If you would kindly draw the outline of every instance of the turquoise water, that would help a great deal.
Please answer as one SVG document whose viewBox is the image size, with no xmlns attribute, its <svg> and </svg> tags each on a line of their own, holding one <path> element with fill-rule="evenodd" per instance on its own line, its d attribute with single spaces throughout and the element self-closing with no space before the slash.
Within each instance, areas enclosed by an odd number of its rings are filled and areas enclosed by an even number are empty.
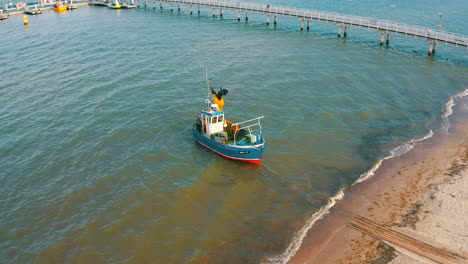
<svg viewBox="0 0 468 264">
<path fill-rule="evenodd" d="M 224 20 L 211 19 L 211 10 L 204 10 L 201 17 L 156 10 L 115 10 L 99 7 L 83 7 L 75 11 L 58 14 L 52 11 L 30 18 L 30 26 L 24 28 L 21 16 L 13 16 L 0 23 L 2 65 L 0 69 L 0 180 L 0 259 L 6 263 L 255 263 L 283 252 L 307 219 L 341 188 L 351 185 L 379 159 L 386 156 L 402 143 L 439 129 L 446 103 L 451 96 L 468 89 L 467 50 L 440 46 L 435 58 L 426 57 L 428 43 L 395 37 L 389 48 L 378 46 L 379 34 L 351 30 L 348 39 L 336 39 L 336 27 L 316 25 L 310 33 L 300 33 L 298 20 L 281 19 L 277 28 L 266 26 L 263 16 L 251 16 L 249 23 L 237 22 L 235 13 L 227 13 Z M 265 114 L 262 125 L 267 144 L 262 164 L 258 166 L 225 160 L 196 144 L 191 135 L 192 124 L 202 107 L 206 91 L 204 80 L 205 65 L 212 77 L 229 90 L 225 108 L 227 118 L 235 122 Z M 428 5 L 424 1 L 397 2 L 395 17 L 400 21 L 426 26 L 438 16 L 440 0 Z M 455 0 L 443 6 L 445 30 L 467 34 L 467 6 L 461 1 Z M 333 6 L 327 1 L 278 1 L 270 3 L 346 13 L 348 1 L 342 1 Z M 384 3 L 352 1 L 351 12 L 360 15 L 387 15 L 389 10 Z"/>
</svg>

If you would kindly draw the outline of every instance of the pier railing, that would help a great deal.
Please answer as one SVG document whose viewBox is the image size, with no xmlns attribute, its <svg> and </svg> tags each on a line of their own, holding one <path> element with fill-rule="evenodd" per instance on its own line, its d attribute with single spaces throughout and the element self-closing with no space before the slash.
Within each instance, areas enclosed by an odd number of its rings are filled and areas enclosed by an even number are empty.
<svg viewBox="0 0 468 264">
<path fill-rule="evenodd" d="M 125 0 L 132 2 L 136 1 L 139 7 L 142 1 L 147 8 L 147 3 L 152 3 L 154 9 L 159 1 L 161 10 L 163 7 L 163 2 L 172 5 L 171 10 L 173 10 L 173 5 L 177 3 L 180 12 L 180 5 L 190 5 L 190 12 L 193 13 L 193 6 L 197 6 L 200 13 L 200 6 L 208 7 L 212 9 L 214 18 L 216 9 L 220 10 L 220 16 L 223 16 L 223 10 L 233 10 L 237 13 L 237 17 L 240 22 L 241 16 L 241 12 L 245 13 L 245 19 L 248 20 L 248 13 L 258 13 L 266 15 L 267 19 L 267 25 L 270 24 L 270 16 L 274 16 L 274 24 L 276 25 L 278 16 L 295 18 L 301 21 L 300 29 L 304 31 L 304 23 L 307 22 L 307 30 L 310 29 L 311 22 L 334 24 L 338 27 L 338 37 L 340 37 L 344 26 L 344 38 L 348 33 L 348 27 L 381 32 L 380 44 L 383 45 L 385 36 L 387 36 L 386 44 L 389 44 L 391 35 L 396 35 L 425 40 L 430 42 L 429 55 L 435 54 L 436 44 L 443 44 L 456 46 L 456 47 L 468 49 L 468 36 L 425 27 L 411 25 L 398 22 L 374 18 L 357 16 L 323 11 L 280 6 L 275 6 L 267 4 L 262 4 L 241 2 L 237 2 L 226 0 Z M 3 8 L 8 14 L 23 13 L 25 7 L 16 6 L 15 8 Z M 90 1 L 84 0 L 84 4 L 106 5 L 110 1 L 98 0 Z M 41 9 L 46 9 L 51 7 L 44 8 L 48 3 L 44 0 L 40 0 Z"/>
<path fill-rule="evenodd" d="M 157 2 L 166 2 L 170 4 L 183 4 L 201 6 L 207 6 L 213 8 L 236 10 L 236 11 L 262 13 L 268 16 L 272 15 L 276 16 L 293 17 L 302 20 L 309 20 L 325 23 L 335 24 L 339 26 L 345 26 L 355 27 L 363 29 L 379 31 L 383 34 L 393 33 L 393 34 L 439 42 L 445 44 L 450 44 L 459 47 L 468 48 L 468 37 L 460 34 L 450 33 L 425 27 L 417 26 L 391 21 L 366 17 L 314 10 L 277 6 L 273 6 L 266 4 L 261 4 L 240 2 L 209 0 L 161 0 Z M 301 29 L 304 27 L 302 23 Z"/>
</svg>

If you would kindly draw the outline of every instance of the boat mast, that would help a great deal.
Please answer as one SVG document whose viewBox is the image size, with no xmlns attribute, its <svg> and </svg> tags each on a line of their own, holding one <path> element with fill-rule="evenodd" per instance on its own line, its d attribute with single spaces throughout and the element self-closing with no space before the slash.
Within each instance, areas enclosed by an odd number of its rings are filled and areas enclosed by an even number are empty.
<svg viewBox="0 0 468 264">
<path fill-rule="evenodd" d="M 211 102 L 209 98 L 210 98 L 210 89 L 208 75 L 208 70 L 206 65 L 206 69 L 205 73 L 207 88 L 208 92 L 207 96 L 208 96 L 206 100 L 205 101 L 208 105 L 208 109 L 210 109 Z"/>
<path fill-rule="evenodd" d="M 208 76 L 208 70 L 206 65 L 206 81 L 208 92 L 208 100 L 210 97 L 210 90 Z"/>
</svg>

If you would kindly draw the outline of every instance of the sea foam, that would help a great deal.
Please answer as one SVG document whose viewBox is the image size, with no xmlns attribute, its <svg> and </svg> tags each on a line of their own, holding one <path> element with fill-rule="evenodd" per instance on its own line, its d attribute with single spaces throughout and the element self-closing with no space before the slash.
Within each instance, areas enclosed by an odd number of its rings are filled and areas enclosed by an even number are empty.
<svg viewBox="0 0 468 264">
<path fill-rule="evenodd" d="M 299 249 L 306 234 L 315 223 L 324 216 L 329 213 L 331 208 L 336 204 L 336 201 L 344 198 L 344 192 L 345 188 L 343 186 L 337 193 L 337 194 L 329 199 L 327 205 L 323 206 L 317 211 L 313 213 L 311 217 L 307 220 L 305 224 L 294 236 L 288 247 L 282 254 L 268 258 L 264 263 L 273 264 L 280 264 L 287 263 L 296 253 Z M 421 142 L 433 136 L 434 134 L 431 128 L 426 135 L 420 138 L 416 138 L 402 144 L 390 150 L 389 155 L 377 161 L 371 169 L 361 175 L 351 186 L 353 186 L 372 177 L 385 160 L 400 156 L 414 148 L 415 143 Z M 447 131 L 450 126 L 449 116 L 453 114 L 453 110 L 452 109 L 455 104 L 455 99 L 458 99 L 468 95 L 468 89 L 466 89 L 462 92 L 450 97 L 449 101 L 445 105 L 445 109 L 442 115 L 442 129 Z"/>
<path fill-rule="evenodd" d="M 337 194 L 329 199 L 327 205 L 323 206 L 317 211 L 313 213 L 311 217 L 307 220 L 306 224 L 294 235 L 292 241 L 288 247 L 282 254 L 272 257 L 268 258 L 265 263 L 271 264 L 275 263 L 285 263 L 289 261 L 291 257 L 295 255 L 299 248 L 305 236 L 310 228 L 320 219 L 325 215 L 329 213 L 329 209 L 335 205 L 337 200 L 341 200 L 344 196 L 344 188 L 341 188 L 337 193 Z"/>
<path fill-rule="evenodd" d="M 447 132 L 451 124 L 450 123 L 449 118 L 453 113 L 453 107 L 455 104 L 454 100 L 457 99 L 464 98 L 462 97 L 468 96 L 468 89 L 465 89 L 464 91 L 456 95 L 450 97 L 449 101 L 446 103 L 444 111 L 442 115 L 442 129 L 446 132 Z"/>
</svg>

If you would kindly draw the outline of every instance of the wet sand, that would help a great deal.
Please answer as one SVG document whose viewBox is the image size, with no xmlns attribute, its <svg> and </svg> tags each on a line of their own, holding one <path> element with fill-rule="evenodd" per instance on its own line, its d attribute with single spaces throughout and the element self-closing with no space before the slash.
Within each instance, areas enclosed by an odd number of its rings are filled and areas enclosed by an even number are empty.
<svg viewBox="0 0 468 264">
<path fill-rule="evenodd" d="M 308 232 L 298 252 L 290 259 L 289 263 L 462 263 L 468 263 L 468 180 L 468 120 L 465 116 L 449 129 L 449 133 L 436 133 L 432 138 L 416 144 L 414 149 L 398 157 L 385 161 L 372 178 L 348 188 L 345 192 L 345 198 L 337 203 L 323 219 L 319 220 Z"/>
</svg>

